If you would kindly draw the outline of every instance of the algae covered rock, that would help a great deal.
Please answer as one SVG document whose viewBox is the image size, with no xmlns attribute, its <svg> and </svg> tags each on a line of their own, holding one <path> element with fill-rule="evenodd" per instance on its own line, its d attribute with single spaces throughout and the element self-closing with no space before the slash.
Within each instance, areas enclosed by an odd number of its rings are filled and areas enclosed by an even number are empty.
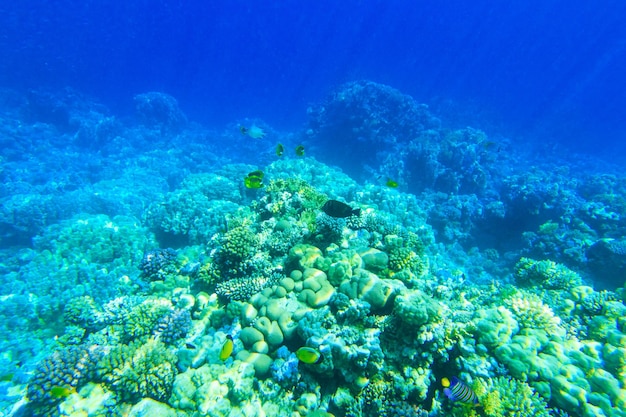
<svg viewBox="0 0 626 417">
<path fill-rule="evenodd" d="M 161 402 L 156 401 L 150 398 L 145 398 L 133 406 L 130 411 L 128 415 L 130 417 L 151 417 L 155 416 L 164 417 L 177 417 L 177 413 L 176 410 Z"/>
<path fill-rule="evenodd" d="M 364 268 L 373 272 L 378 272 L 382 271 L 388 267 L 389 256 L 384 252 L 380 250 L 373 248 L 368 248 L 368 249 L 360 253 L 359 254 L 364 264 Z"/>
<path fill-rule="evenodd" d="M 412 290 L 398 296 L 395 301 L 394 308 L 394 314 L 406 325 L 417 327 L 440 320 L 442 312 L 442 307 L 438 301 L 428 296 L 421 291 L 417 290 Z"/>
<path fill-rule="evenodd" d="M 491 347 L 503 345 L 509 342 L 513 336 L 519 332 L 519 326 L 511 311 L 501 306 L 493 308 L 479 311 L 476 324 L 477 330 L 478 341 L 486 346 Z"/>
</svg>

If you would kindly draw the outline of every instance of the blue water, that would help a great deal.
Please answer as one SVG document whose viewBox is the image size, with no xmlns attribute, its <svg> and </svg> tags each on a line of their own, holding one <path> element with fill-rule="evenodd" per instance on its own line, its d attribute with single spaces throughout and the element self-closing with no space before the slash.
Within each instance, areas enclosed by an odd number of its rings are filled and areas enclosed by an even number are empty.
<svg viewBox="0 0 626 417">
<path fill-rule="evenodd" d="M 82 397 L 99 404 L 91 415 L 124 415 L 145 397 L 185 414 L 254 415 L 263 396 L 267 415 L 333 416 L 468 415 L 470 411 L 444 395 L 440 381 L 455 376 L 517 399 L 514 384 L 527 384 L 537 392 L 529 416 L 624 415 L 626 315 L 626 117 L 626 3 L 619 1 L 428 2 L 410 1 L 69 1 L 41 2 L 28 0 L 0 3 L 0 416 L 63 416 L 86 409 Z M 242 329 L 253 327 L 227 301 L 258 301 L 227 289 L 239 281 L 249 293 L 274 288 L 270 299 L 289 299 L 307 310 L 293 335 L 264 349 L 240 340 Z M 390 300 L 378 306 L 373 295 L 349 292 L 349 277 L 321 287 L 336 294 L 326 305 L 280 283 L 313 267 L 331 276 L 331 262 L 354 263 L 370 250 L 383 252 L 384 266 L 363 261 L 362 274 L 389 284 Z M 550 357 L 567 375 L 530 369 L 536 362 L 512 359 L 498 347 L 536 345 L 549 357 L 553 342 L 585 353 Z M 142 391 L 122 369 L 137 369 L 139 379 L 156 370 L 120 365 L 134 356 L 159 359 L 160 382 Z M 206 386 L 182 389 L 185 381 L 204 381 L 208 374 L 229 379 L 228 407 L 208 395 Z M 488 316 L 504 309 L 514 312 L 497 318 L 518 338 L 493 343 Z M 252 349 L 272 363 L 266 371 L 235 371 Z M 362 209 L 358 220 L 321 208 L 328 198 Z M 306 266 L 292 246 L 315 245 L 326 258 Z M 303 365 L 294 354 L 303 344 L 325 353 L 319 363 Z M 424 324 L 397 300 L 407 296 L 423 307 Z M 227 335 L 234 339 L 233 357 L 220 358 Z M 205 304 L 205 294 L 219 293 L 221 301 Z"/>
<path fill-rule="evenodd" d="M 600 5 L 587 2 L 539 1 L 497 3 L 452 1 L 445 5 L 406 1 L 288 2 L 174 2 L 170 1 L 96 2 L 58 1 L 43 7 L 39 2 L 24 1 L 1 5 L 0 84 L 14 88 L 70 87 L 95 96 L 114 109 L 128 110 L 131 96 L 142 91 L 163 91 L 175 96 L 192 119 L 219 125 L 243 115 L 265 118 L 278 127 L 297 128 L 306 120 L 306 105 L 318 101 L 340 83 L 356 79 L 368 79 L 388 84 L 440 110 L 452 123 L 479 125 L 525 141 L 548 140 L 587 151 L 603 151 L 619 145 L 625 128 L 621 110 L 626 104 L 626 84 L 622 75 L 626 70 L 626 31 L 622 22 L 626 6 L 620 1 L 607 1 Z"/>
</svg>

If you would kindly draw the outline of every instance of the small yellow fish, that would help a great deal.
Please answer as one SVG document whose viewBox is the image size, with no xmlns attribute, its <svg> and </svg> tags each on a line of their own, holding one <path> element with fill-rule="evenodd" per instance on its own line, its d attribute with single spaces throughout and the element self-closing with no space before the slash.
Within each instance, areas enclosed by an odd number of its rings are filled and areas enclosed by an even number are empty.
<svg viewBox="0 0 626 417">
<path fill-rule="evenodd" d="M 395 181 L 389 178 L 387 178 L 386 185 L 387 187 L 392 188 L 397 188 L 399 184 Z"/>
<path fill-rule="evenodd" d="M 244 184 L 246 188 L 253 189 L 258 189 L 263 187 L 264 185 L 262 182 L 264 175 L 263 171 L 258 170 L 256 171 L 250 172 L 244 179 Z"/>
<path fill-rule="evenodd" d="M 232 337 L 228 334 L 224 343 L 220 351 L 219 358 L 222 362 L 228 359 L 231 355 L 233 351 L 234 343 Z"/>
<path fill-rule="evenodd" d="M 279 143 L 276 148 L 276 154 L 278 157 L 282 157 L 284 153 L 284 146 L 280 143 Z"/>
<path fill-rule="evenodd" d="M 255 170 L 257 171 L 250 172 L 248 175 L 248 177 L 258 177 L 259 179 L 263 179 L 264 175 L 264 173 L 260 170 Z"/>
<path fill-rule="evenodd" d="M 295 148 L 295 152 L 298 157 L 303 157 L 305 154 L 305 149 L 303 145 L 299 145 Z"/>
<path fill-rule="evenodd" d="M 244 179 L 244 184 L 246 188 L 251 189 L 258 189 L 263 188 L 264 184 L 262 183 L 262 179 L 258 177 L 247 177 L 245 178 Z"/>
<path fill-rule="evenodd" d="M 0 377 L 0 382 L 10 382 L 13 380 L 14 376 L 14 374 L 12 373 L 7 373 L 9 374 L 5 374 Z"/>
<path fill-rule="evenodd" d="M 62 399 L 66 398 L 72 394 L 77 392 L 76 391 L 74 387 L 62 386 L 53 386 L 50 390 L 50 394 L 53 398 Z"/>
<path fill-rule="evenodd" d="M 309 347 L 300 347 L 296 352 L 296 356 L 301 362 L 309 364 L 317 364 L 321 363 L 324 359 L 323 354 L 316 349 Z"/>
</svg>

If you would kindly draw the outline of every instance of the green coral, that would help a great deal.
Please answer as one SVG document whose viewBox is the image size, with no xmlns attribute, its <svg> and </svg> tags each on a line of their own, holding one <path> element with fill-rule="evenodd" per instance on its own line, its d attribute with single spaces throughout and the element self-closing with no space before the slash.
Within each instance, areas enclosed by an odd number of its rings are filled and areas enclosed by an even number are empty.
<svg viewBox="0 0 626 417">
<path fill-rule="evenodd" d="M 65 307 L 63 317 L 65 323 L 79 326 L 90 331 L 96 330 L 103 326 L 104 318 L 103 313 L 100 307 L 91 296 L 80 296 L 72 299 Z"/>
<path fill-rule="evenodd" d="M 211 285 L 216 283 L 222 281 L 222 275 L 220 270 L 213 261 L 214 260 L 209 260 L 200 266 L 196 275 L 199 280 Z"/>
<path fill-rule="evenodd" d="M 539 261 L 523 257 L 517 263 L 515 267 L 515 278 L 517 283 L 522 286 L 537 286 L 548 289 L 569 289 L 581 285 L 581 277 L 575 272 L 563 265 L 549 260 L 545 260 Z"/>
<path fill-rule="evenodd" d="M 177 372 L 176 363 L 176 355 L 169 351 L 163 343 L 153 338 L 144 343 L 134 343 L 130 345 L 118 345 L 98 363 L 98 374 L 108 387 L 117 394 L 122 401 L 133 403 L 147 397 L 160 401 L 165 401 L 169 398 Z"/>
<path fill-rule="evenodd" d="M 80 215 L 56 225 L 50 226 L 44 234 L 34 239 L 36 249 L 46 249 L 60 257 L 68 264 L 93 264 L 106 265 L 110 269 L 115 266 L 127 266 L 138 263 L 149 248 L 156 245 L 137 220 L 131 217 L 121 216 L 110 217 L 104 214 L 99 215 Z"/>
<path fill-rule="evenodd" d="M 427 263 L 414 251 L 409 248 L 401 247 L 401 248 L 393 248 L 389 254 L 389 269 L 396 272 L 407 269 L 415 272 L 417 276 L 423 276 L 428 269 Z"/>
<path fill-rule="evenodd" d="M 221 253 L 228 259 L 236 262 L 240 262 L 251 256 L 256 252 L 259 245 L 259 238 L 250 229 L 244 226 L 240 226 L 232 229 L 225 233 L 222 239 Z"/>
<path fill-rule="evenodd" d="M 439 302 L 418 290 L 412 290 L 398 296 L 395 301 L 394 310 L 394 314 L 404 323 L 410 326 L 418 327 L 428 323 L 434 322 L 440 320 L 442 315 L 442 307 Z"/>
<path fill-rule="evenodd" d="M 543 303 L 539 297 L 531 294 L 525 294 L 523 298 L 518 296 L 505 300 L 505 304 L 514 315 L 516 320 L 522 329 L 542 329 L 547 333 L 554 336 L 565 337 L 565 331 L 561 326 L 561 321 L 559 317 L 555 315 L 551 308 L 547 305 Z"/>
<path fill-rule="evenodd" d="M 148 299 L 131 309 L 130 312 L 124 314 L 122 320 L 123 336 L 123 340 L 127 342 L 138 340 L 144 340 L 152 335 L 157 327 L 159 320 L 173 311 L 173 307 L 169 301 L 162 299 Z"/>
<path fill-rule="evenodd" d="M 499 378 L 485 379 L 480 378 L 474 381 L 472 388 L 478 397 L 481 405 L 484 416 L 489 417 L 509 416 L 510 417 L 550 417 L 550 409 L 544 399 L 538 395 L 533 388 L 526 383 L 507 377 L 497 377 Z M 471 412 L 464 415 L 479 415 L 475 410 L 471 410 Z"/>
</svg>

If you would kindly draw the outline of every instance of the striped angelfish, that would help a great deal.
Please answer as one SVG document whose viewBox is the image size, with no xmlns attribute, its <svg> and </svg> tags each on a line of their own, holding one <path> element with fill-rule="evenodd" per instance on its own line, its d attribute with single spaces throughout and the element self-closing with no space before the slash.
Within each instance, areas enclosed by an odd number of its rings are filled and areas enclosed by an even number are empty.
<svg viewBox="0 0 626 417">
<path fill-rule="evenodd" d="M 442 378 L 441 382 L 444 389 L 444 394 L 452 401 L 467 404 L 478 404 L 478 398 L 474 391 L 466 384 L 457 378 L 458 377 L 453 376 L 450 380 L 447 378 Z"/>
</svg>

